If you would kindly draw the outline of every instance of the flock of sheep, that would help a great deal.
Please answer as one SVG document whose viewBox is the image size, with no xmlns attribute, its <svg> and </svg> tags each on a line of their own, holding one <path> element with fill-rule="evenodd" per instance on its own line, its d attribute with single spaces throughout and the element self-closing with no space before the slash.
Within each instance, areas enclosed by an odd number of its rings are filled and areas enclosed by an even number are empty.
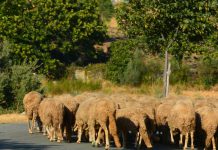
<svg viewBox="0 0 218 150">
<path fill-rule="evenodd" d="M 37 92 L 33 91 L 28 93 L 24 97 L 23 102 L 28 121 L 29 133 L 33 133 L 35 126 L 35 121 L 37 122 L 39 130 L 43 132 L 44 135 L 47 135 L 50 141 L 55 141 L 60 142 L 64 140 L 71 142 L 72 138 L 72 134 L 77 132 L 77 143 L 81 143 L 81 138 L 86 137 L 93 145 L 97 146 L 101 144 L 105 144 L 105 149 L 109 149 L 110 145 L 110 139 L 114 141 L 116 147 L 126 146 L 128 141 L 128 134 L 135 135 L 135 147 L 140 148 L 142 141 L 148 149 L 153 147 L 153 143 L 156 141 L 166 141 L 169 139 L 170 142 L 175 143 L 174 137 L 179 134 L 179 146 L 183 145 L 183 149 L 187 149 L 189 142 L 192 150 L 196 144 L 196 141 L 203 140 L 205 150 L 210 148 L 216 150 L 217 137 L 218 133 L 218 100 L 201 100 L 195 101 L 184 98 L 178 100 L 170 99 L 157 100 L 151 97 L 139 95 L 121 94 L 86 93 L 75 96 L 68 94 L 59 95 L 50 97 L 45 97 Z"/>
</svg>

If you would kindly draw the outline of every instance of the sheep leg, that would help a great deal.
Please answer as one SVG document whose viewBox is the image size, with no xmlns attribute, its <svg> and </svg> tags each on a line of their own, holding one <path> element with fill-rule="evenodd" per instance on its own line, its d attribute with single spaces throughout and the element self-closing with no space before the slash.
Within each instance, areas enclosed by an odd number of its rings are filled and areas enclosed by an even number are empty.
<svg viewBox="0 0 218 150">
<path fill-rule="evenodd" d="M 43 135 L 46 135 L 46 128 L 43 124 Z"/>
<path fill-rule="evenodd" d="M 183 143 L 183 135 L 184 134 L 180 133 L 180 137 L 179 146 L 182 147 Z"/>
<path fill-rule="evenodd" d="M 98 147 L 100 144 L 100 140 L 102 129 L 100 126 L 98 133 L 97 138 L 95 142 L 95 146 Z"/>
<path fill-rule="evenodd" d="M 135 140 L 135 148 L 138 147 L 139 141 L 141 136 L 140 136 L 139 132 L 137 132 Z"/>
<path fill-rule="evenodd" d="M 214 136 L 213 135 L 212 140 L 213 150 L 216 150 L 216 144 Z"/>
<path fill-rule="evenodd" d="M 51 143 L 53 141 L 55 141 L 55 131 L 53 127 L 51 127 L 50 132 L 50 139 Z"/>
<path fill-rule="evenodd" d="M 48 135 L 49 140 L 51 136 L 51 133 L 49 127 L 50 126 L 46 126 L 46 130 Z"/>
<path fill-rule="evenodd" d="M 57 142 L 59 142 L 59 144 L 62 140 L 63 142 L 63 133 L 62 135 L 63 131 L 62 133 L 61 123 L 60 125 L 59 123 L 58 128 L 56 128 L 57 133 L 56 131 L 57 135 Z"/>
<path fill-rule="evenodd" d="M 122 147 L 121 146 L 120 140 L 117 133 L 117 128 L 116 121 L 113 115 L 114 114 L 109 114 L 109 129 L 110 133 L 112 136 L 114 140 L 115 144 L 116 147 L 118 148 Z"/>
<path fill-rule="evenodd" d="M 82 133 L 83 129 L 82 131 L 82 126 L 77 126 L 78 132 L 78 136 L 77 143 L 80 144 L 81 142 Z"/>
<path fill-rule="evenodd" d="M 185 149 L 183 150 L 187 149 L 188 140 L 189 136 L 188 138 L 188 131 L 185 136 L 185 144 L 183 149 Z"/>
<path fill-rule="evenodd" d="M 173 131 L 170 129 L 171 142 L 174 143 Z"/>
<path fill-rule="evenodd" d="M 31 122 L 28 118 L 28 131 L 31 135 L 33 133 L 31 129 Z"/>
<path fill-rule="evenodd" d="M 34 128 L 35 130 L 35 125 L 36 115 L 34 112 L 33 115 L 31 128 L 32 132 Z"/>
<path fill-rule="evenodd" d="M 151 141 L 150 140 L 146 129 L 140 127 L 139 130 L 140 135 L 141 135 L 144 142 L 147 147 L 148 148 L 152 148 Z"/>
<path fill-rule="evenodd" d="M 205 142 L 205 148 L 208 149 L 210 147 L 212 138 L 211 136 L 207 135 Z"/>
<path fill-rule="evenodd" d="M 190 134 L 191 138 L 191 149 L 194 150 L 194 132 L 192 130 Z"/>
<path fill-rule="evenodd" d="M 108 150 L 110 146 L 109 139 L 109 132 L 106 125 L 104 125 L 100 127 L 104 128 L 103 129 L 105 133 L 105 139 L 106 143 L 105 148 L 106 149 Z"/>
<path fill-rule="evenodd" d="M 142 135 L 141 137 L 139 133 L 138 132 L 138 137 L 137 146 L 137 150 L 140 150 L 141 145 L 143 138 L 142 140 Z"/>
<path fill-rule="evenodd" d="M 91 140 L 93 147 L 95 143 L 95 130 L 94 125 L 90 125 L 92 126 L 89 126 L 90 131 L 89 129 L 89 135 L 90 139 L 88 140 Z"/>
</svg>

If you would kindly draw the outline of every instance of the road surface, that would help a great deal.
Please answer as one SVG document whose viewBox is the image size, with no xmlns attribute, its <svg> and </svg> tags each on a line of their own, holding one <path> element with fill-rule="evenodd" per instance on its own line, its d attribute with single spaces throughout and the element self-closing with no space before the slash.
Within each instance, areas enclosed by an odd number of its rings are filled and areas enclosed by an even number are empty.
<svg viewBox="0 0 218 150">
<path fill-rule="evenodd" d="M 27 125 L 22 123 L 19 124 L 0 124 L 0 150 L 104 150 L 104 147 L 96 148 L 92 147 L 90 143 L 86 143 L 76 144 L 75 142 L 71 143 L 67 143 L 63 142 L 61 143 L 51 142 L 44 136 L 40 133 L 30 134 L 27 131 Z M 154 150 L 179 150 L 179 149 L 176 145 L 171 146 L 167 145 L 161 145 L 155 144 L 154 146 Z M 112 147 L 111 150 L 116 150 L 116 148 Z M 134 148 L 128 148 L 130 149 L 124 149 L 126 150 L 130 150 Z"/>
</svg>

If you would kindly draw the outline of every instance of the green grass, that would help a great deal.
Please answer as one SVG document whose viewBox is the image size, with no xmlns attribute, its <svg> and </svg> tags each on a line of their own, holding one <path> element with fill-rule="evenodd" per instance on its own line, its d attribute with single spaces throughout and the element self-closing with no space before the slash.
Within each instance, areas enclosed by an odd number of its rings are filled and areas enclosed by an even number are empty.
<svg viewBox="0 0 218 150">
<path fill-rule="evenodd" d="M 92 81 L 88 82 L 84 82 L 80 80 L 76 80 L 62 79 L 63 80 L 56 81 L 52 81 L 46 82 L 48 83 L 44 86 L 45 92 L 45 94 L 51 94 L 53 95 L 58 94 L 69 93 L 74 95 L 85 91 L 94 91 L 102 89 L 100 88 L 102 87 L 100 82 L 94 82 Z"/>
</svg>

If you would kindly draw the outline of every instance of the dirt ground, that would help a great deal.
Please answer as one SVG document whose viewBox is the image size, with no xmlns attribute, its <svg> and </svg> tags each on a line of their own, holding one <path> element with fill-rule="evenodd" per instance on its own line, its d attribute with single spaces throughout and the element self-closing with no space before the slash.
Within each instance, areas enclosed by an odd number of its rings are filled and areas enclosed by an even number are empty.
<svg viewBox="0 0 218 150">
<path fill-rule="evenodd" d="M 7 123 L 22 123 L 27 122 L 27 118 L 26 118 L 25 114 L 17 114 L 13 113 L 15 114 L 6 114 L 0 115 L 0 124 Z"/>
</svg>

